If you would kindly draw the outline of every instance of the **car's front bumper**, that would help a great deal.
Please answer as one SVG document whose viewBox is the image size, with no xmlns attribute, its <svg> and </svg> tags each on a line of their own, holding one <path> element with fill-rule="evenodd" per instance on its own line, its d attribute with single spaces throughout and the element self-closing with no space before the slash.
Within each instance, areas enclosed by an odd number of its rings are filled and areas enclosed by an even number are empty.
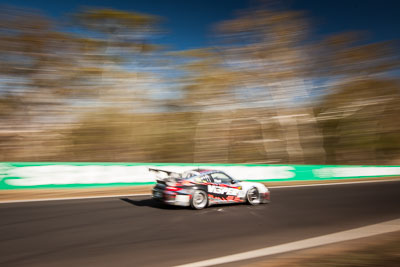
<svg viewBox="0 0 400 267">
<path fill-rule="evenodd" d="M 260 199 L 261 203 L 270 203 L 271 199 L 270 201 L 270 192 L 263 192 L 265 193 L 260 193 Z"/>
</svg>

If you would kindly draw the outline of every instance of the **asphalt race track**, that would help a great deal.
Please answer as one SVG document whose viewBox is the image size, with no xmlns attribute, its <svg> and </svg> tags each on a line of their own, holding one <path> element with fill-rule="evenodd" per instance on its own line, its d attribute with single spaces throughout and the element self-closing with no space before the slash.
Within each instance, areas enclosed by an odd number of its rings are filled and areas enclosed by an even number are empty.
<svg viewBox="0 0 400 267">
<path fill-rule="evenodd" d="M 0 204 L 0 266 L 170 266 L 198 261 L 303 239 L 400 218 L 400 182 L 388 182 L 309 187 L 271 189 L 272 204 L 256 206 L 241 205 L 215 206 L 199 211 L 183 208 L 157 206 L 147 197 L 110 198 L 81 200 L 68 200 L 6 204 Z"/>
</svg>

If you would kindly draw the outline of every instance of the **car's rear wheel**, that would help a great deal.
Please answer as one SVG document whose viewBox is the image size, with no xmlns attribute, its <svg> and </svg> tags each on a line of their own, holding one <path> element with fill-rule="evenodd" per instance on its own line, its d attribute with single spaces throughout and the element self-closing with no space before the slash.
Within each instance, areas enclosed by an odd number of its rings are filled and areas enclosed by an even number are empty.
<svg viewBox="0 0 400 267">
<path fill-rule="evenodd" d="M 206 192 L 205 192 L 201 190 L 196 190 L 193 194 L 190 203 L 192 208 L 197 209 L 197 210 L 202 209 L 206 207 L 208 203 L 208 198 Z"/>
<path fill-rule="evenodd" d="M 253 187 L 248 190 L 246 195 L 247 201 L 248 203 L 252 205 L 256 205 L 260 204 L 261 200 L 259 191 L 258 190 L 256 187 Z"/>
</svg>

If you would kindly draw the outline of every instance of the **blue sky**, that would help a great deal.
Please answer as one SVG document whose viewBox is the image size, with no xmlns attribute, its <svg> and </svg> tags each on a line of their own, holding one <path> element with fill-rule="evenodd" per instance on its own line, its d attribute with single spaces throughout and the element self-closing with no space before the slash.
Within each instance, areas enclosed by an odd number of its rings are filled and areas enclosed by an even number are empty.
<svg viewBox="0 0 400 267">
<path fill-rule="evenodd" d="M 0 0 L 1 4 L 40 9 L 47 15 L 54 18 L 59 18 L 67 14 L 75 12 L 81 7 L 89 6 L 110 8 L 154 14 L 166 18 L 162 26 L 169 32 L 155 41 L 170 47 L 174 50 L 203 47 L 212 44 L 212 36 L 210 32 L 214 23 L 232 18 L 238 10 L 256 5 L 257 1 L 251 0 L 128 0 L 124 1 L 116 0 L 70 0 L 66 1 L 44 0 L 20 0 L 6 1 Z M 381 1 L 361 0 L 290 0 L 280 1 L 280 5 L 289 9 L 302 10 L 307 12 L 312 22 L 313 31 L 316 37 L 327 34 L 349 30 L 360 30 L 370 32 L 371 40 L 381 40 L 398 39 L 400 35 L 400 1 L 380 0 Z"/>
</svg>

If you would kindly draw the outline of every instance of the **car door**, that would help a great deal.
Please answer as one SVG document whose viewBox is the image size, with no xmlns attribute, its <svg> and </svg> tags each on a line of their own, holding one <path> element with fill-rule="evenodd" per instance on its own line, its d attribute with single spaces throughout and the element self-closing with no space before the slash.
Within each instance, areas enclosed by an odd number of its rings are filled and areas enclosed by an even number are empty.
<svg viewBox="0 0 400 267">
<path fill-rule="evenodd" d="M 234 183 L 233 185 L 233 179 L 229 177 L 229 176 L 222 172 L 216 172 L 209 175 L 212 177 L 214 183 L 214 187 L 209 187 L 209 193 L 213 195 L 215 197 L 224 201 L 229 202 L 237 202 L 237 197 L 240 190 L 239 189 Z"/>
</svg>

